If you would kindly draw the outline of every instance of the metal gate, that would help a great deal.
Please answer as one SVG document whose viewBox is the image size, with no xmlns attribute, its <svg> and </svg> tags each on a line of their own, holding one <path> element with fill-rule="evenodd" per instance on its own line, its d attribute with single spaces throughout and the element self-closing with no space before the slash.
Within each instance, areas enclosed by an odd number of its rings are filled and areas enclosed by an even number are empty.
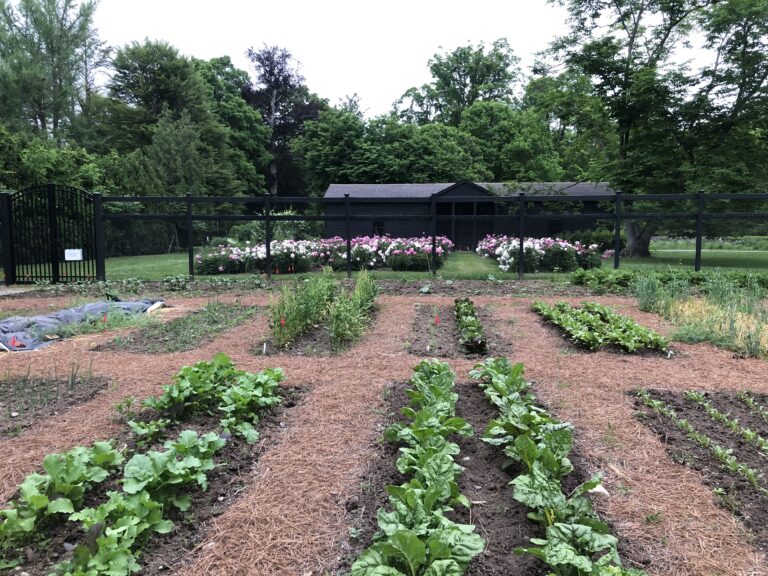
<svg viewBox="0 0 768 576">
<path fill-rule="evenodd" d="M 5 285 L 44 282 L 52 283 L 95 280 L 103 277 L 103 256 L 100 267 L 97 263 L 97 251 L 94 197 L 91 193 L 73 187 L 50 184 L 32 187 L 9 194 L 3 194 L 3 244 Z"/>
</svg>

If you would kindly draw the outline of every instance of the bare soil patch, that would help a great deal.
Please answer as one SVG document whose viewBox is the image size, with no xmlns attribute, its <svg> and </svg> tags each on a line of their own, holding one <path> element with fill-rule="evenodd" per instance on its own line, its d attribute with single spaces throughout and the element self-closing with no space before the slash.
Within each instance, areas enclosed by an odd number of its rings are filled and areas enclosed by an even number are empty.
<svg viewBox="0 0 768 576">
<path fill-rule="evenodd" d="M 501 356 L 512 354 L 512 348 L 502 334 L 499 327 L 500 322 L 490 307 L 486 306 L 478 306 L 477 311 L 478 317 L 482 323 L 488 350 L 486 355 L 468 353 L 459 346 L 459 332 L 455 317 L 453 306 L 424 303 L 415 303 L 413 308 L 414 314 L 411 333 L 407 342 L 408 353 L 415 355 L 444 358 L 465 358 L 480 359 L 484 357 Z"/>
</svg>

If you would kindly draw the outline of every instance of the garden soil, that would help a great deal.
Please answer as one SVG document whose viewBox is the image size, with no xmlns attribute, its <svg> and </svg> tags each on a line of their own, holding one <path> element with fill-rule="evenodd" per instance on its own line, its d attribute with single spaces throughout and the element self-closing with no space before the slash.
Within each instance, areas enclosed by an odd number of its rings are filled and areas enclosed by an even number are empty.
<svg viewBox="0 0 768 576">
<path fill-rule="evenodd" d="M 242 474 L 245 488 L 224 512 L 201 525 L 206 537 L 186 553 L 186 563 L 164 573 L 317 576 L 344 556 L 357 510 L 348 510 L 347 503 L 357 496 L 380 438 L 387 411 L 383 390 L 393 382 L 408 380 L 413 366 L 424 356 L 407 353 L 406 342 L 413 338 L 414 304 L 450 307 L 458 294 L 422 294 L 414 288 L 405 295 L 384 294 L 378 298 L 379 315 L 367 334 L 351 349 L 334 357 L 254 356 L 249 350 L 268 335 L 268 318 L 263 314 L 193 350 L 182 353 L 146 356 L 119 352 L 95 352 L 93 348 L 116 337 L 118 331 L 69 338 L 39 351 L 0 356 L 4 371 L 46 377 L 74 360 L 87 367 L 93 360 L 93 374 L 110 379 L 111 384 L 93 399 L 32 425 L 17 437 L 0 439 L 0 496 L 7 501 L 25 475 L 37 469 L 45 454 L 117 435 L 124 428 L 112 406 L 128 395 L 140 398 L 159 393 L 181 366 L 209 359 L 218 351 L 230 355 L 239 368 L 252 371 L 280 365 L 288 375 L 284 385 L 304 385 L 308 392 L 256 464 Z M 751 543 L 754 537 L 740 520 L 718 504 L 700 472 L 673 462 L 655 433 L 635 418 L 636 407 L 627 392 L 639 388 L 679 391 L 693 388 L 714 391 L 746 389 L 768 394 L 768 362 L 739 358 L 705 344 L 676 344 L 673 358 L 575 350 L 530 311 L 531 299 L 539 296 L 533 283 L 527 297 L 517 291 L 514 297 L 469 294 L 478 305 L 492 309 L 499 335 L 511 349 L 511 360 L 524 362 L 536 395 L 557 417 L 575 423 L 575 446 L 585 475 L 602 470 L 609 496 L 595 499 L 596 508 L 616 531 L 626 562 L 660 576 L 719 574 L 738 576 L 768 573 L 765 556 Z M 594 296 L 593 300 L 610 305 L 665 333 L 669 329 L 658 316 L 639 312 L 632 299 Z M 207 297 L 184 299 L 165 294 L 174 314 L 188 313 L 206 304 Z M 459 381 L 464 380 L 476 359 L 456 357 L 448 360 Z M 245 304 L 265 306 L 271 296 L 263 292 L 239 299 Z M 32 303 L 2 299 L 1 308 L 32 308 Z M 581 301 L 558 293 L 544 298 Z M 222 301 L 235 296 L 218 295 Z"/>
</svg>

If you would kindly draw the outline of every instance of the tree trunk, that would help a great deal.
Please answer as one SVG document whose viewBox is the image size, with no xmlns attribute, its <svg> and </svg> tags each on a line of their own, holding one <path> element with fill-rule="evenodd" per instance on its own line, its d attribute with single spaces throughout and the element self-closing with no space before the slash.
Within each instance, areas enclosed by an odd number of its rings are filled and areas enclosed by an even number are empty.
<svg viewBox="0 0 768 576">
<path fill-rule="evenodd" d="M 625 257 L 650 257 L 650 252 L 649 248 L 651 236 L 653 231 L 653 226 L 647 223 L 644 225 L 639 222 L 633 221 L 626 221 L 625 228 L 627 239 L 627 245 L 621 255 Z"/>
</svg>

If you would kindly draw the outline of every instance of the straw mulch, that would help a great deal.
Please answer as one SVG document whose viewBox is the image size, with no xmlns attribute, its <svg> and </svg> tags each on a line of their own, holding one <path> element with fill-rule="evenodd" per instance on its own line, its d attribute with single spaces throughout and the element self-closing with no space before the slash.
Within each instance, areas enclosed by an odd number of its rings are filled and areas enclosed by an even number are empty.
<svg viewBox="0 0 768 576">
<path fill-rule="evenodd" d="M 158 391 L 182 365 L 209 358 L 219 350 L 231 355 L 239 368 L 253 371 L 270 366 L 283 366 L 289 384 L 305 385 L 309 390 L 302 403 L 294 409 L 277 444 L 262 455 L 241 498 L 222 515 L 211 522 L 206 540 L 192 554 L 182 574 L 316 575 L 333 561 L 339 541 L 347 537 L 344 503 L 356 490 L 372 444 L 380 437 L 382 389 L 387 382 L 406 379 L 418 358 L 405 353 L 405 341 L 411 337 L 414 302 L 452 305 L 452 298 L 432 296 L 382 296 L 376 323 L 360 343 L 343 355 L 329 358 L 261 357 L 250 355 L 249 348 L 267 333 L 267 320 L 264 314 L 191 352 L 154 356 L 91 352 L 89 348 L 110 338 L 104 335 L 75 338 L 34 353 L 1 358 L 20 370 L 30 364 L 35 372 L 49 374 L 53 361 L 63 367 L 75 358 L 86 367 L 92 357 L 94 373 L 115 378 L 117 385 L 87 404 L 26 431 L 21 437 L 0 442 L 0 494 L 7 500 L 17 482 L 36 467 L 44 454 L 112 435 L 122 425 L 114 420 L 113 404 L 128 394 L 141 398 Z M 598 509 L 613 525 L 629 558 L 647 563 L 648 572 L 656 575 L 765 574 L 765 559 L 752 549 L 738 521 L 718 507 L 697 474 L 670 462 L 657 438 L 633 419 L 632 401 L 624 392 L 639 387 L 678 389 L 697 388 L 747 388 L 768 393 L 768 362 L 736 359 L 707 345 L 676 345 L 680 355 L 670 360 L 661 357 L 577 352 L 529 311 L 531 301 L 477 296 L 475 302 L 492 306 L 501 330 L 512 346 L 512 360 L 522 361 L 539 397 L 555 414 L 576 424 L 578 449 L 596 469 L 604 471 L 610 496 L 597 502 Z M 597 298 L 663 331 L 666 325 L 657 316 L 640 313 L 628 299 Z M 458 359 L 449 362 L 463 381 L 473 361 Z M 178 302 L 191 308 L 205 301 Z M 264 305 L 268 298 L 262 295 L 253 301 Z M 645 518 L 657 514 L 658 523 Z"/>
</svg>

